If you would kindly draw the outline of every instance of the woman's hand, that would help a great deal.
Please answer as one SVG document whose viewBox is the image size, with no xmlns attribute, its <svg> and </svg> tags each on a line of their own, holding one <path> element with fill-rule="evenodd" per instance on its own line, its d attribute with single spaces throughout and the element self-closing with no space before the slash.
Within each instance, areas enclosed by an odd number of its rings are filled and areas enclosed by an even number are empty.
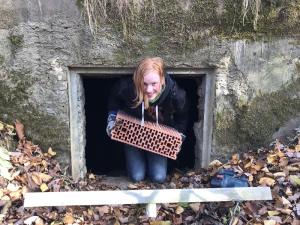
<svg viewBox="0 0 300 225">
<path fill-rule="evenodd" d="M 183 143 L 186 138 L 186 135 L 185 135 L 182 133 L 180 133 L 182 141 Z"/>
<path fill-rule="evenodd" d="M 116 123 L 116 113 L 114 112 L 109 112 L 108 118 L 107 119 L 107 123 L 106 132 L 109 137 L 111 137 L 111 132 L 114 127 L 115 127 Z"/>
</svg>

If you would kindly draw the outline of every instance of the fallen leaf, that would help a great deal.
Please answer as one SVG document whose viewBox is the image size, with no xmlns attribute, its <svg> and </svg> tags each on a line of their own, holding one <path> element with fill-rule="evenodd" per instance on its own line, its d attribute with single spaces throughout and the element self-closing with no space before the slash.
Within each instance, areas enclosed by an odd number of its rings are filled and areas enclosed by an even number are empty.
<svg viewBox="0 0 300 225">
<path fill-rule="evenodd" d="M 31 177 L 35 184 L 40 185 L 44 182 L 43 181 L 41 177 L 40 177 L 38 172 L 33 172 L 31 175 Z"/>
<path fill-rule="evenodd" d="M 91 173 L 92 174 L 89 174 L 88 178 L 91 179 L 95 179 L 95 175 Z"/>
<path fill-rule="evenodd" d="M 219 167 L 223 165 L 219 160 L 213 160 L 213 161 L 209 163 L 209 167 Z"/>
<path fill-rule="evenodd" d="M 117 218 L 114 224 L 115 225 L 120 225 L 119 220 L 118 222 Z"/>
<path fill-rule="evenodd" d="M 66 213 L 66 214 L 63 219 L 63 223 L 66 224 L 73 224 L 74 220 L 73 215 L 70 213 Z"/>
<path fill-rule="evenodd" d="M 290 209 L 278 209 L 280 212 L 285 214 L 290 215 L 292 212 L 292 210 Z"/>
<path fill-rule="evenodd" d="M 175 211 L 176 214 L 180 214 L 184 212 L 184 208 L 180 206 L 178 206 Z"/>
<path fill-rule="evenodd" d="M 201 203 L 190 203 L 189 205 L 191 209 L 195 212 L 198 212 L 200 208 Z"/>
<path fill-rule="evenodd" d="M 175 225 L 181 225 L 182 223 L 182 215 L 180 214 L 174 214 L 172 217 L 172 224 Z"/>
<path fill-rule="evenodd" d="M 263 185 L 272 186 L 275 184 L 275 180 L 269 177 L 262 177 L 261 179 L 260 177 L 259 184 Z"/>
<path fill-rule="evenodd" d="M 10 201 L 10 197 L 7 195 L 6 195 L 2 197 L 1 200 L 6 201 Z"/>
<path fill-rule="evenodd" d="M 121 224 L 127 224 L 129 221 L 129 217 L 122 217 L 122 216 L 117 219 L 119 220 Z"/>
<path fill-rule="evenodd" d="M 265 167 L 260 170 L 267 173 L 269 172 L 269 171 L 267 167 Z"/>
<path fill-rule="evenodd" d="M 4 160 L 10 160 L 10 156 L 8 155 L 10 155 L 8 150 L 2 146 L 0 146 L 0 158 L 2 158 Z"/>
<path fill-rule="evenodd" d="M 57 153 L 54 151 L 53 150 L 51 147 L 48 149 L 48 154 L 51 156 L 55 156 Z"/>
<path fill-rule="evenodd" d="M 282 196 L 281 198 L 282 200 L 283 205 L 291 205 L 291 202 L 289 200 Z"/>
<path fill-rule="evenodd" d="M 150 221 L 150 225 L 171 225 L 171 221 Z"/>
<path fill-rule="evenodd" d="M 7 123 L 5 127 L 8 131 L 8 134 L 11 135 L 15 135 L 14 130 L 15 130 L 14 126 L 8 124 Z"/>
<path fill-rule="evenodd" d="M 234 164 L 238 164 L 239 162 L 239 154 L 235 153 L 237 154 L 233 154 L 232 157 L 231 162 Z"/>
<path fill-rule="evenodd" d="M 275 163 L 277 159 L 277 155 L 275 154 L 271 154 L 267 156 L 267 160 L 268 164 L 274 164 Z"/>
<path fill-rule="evenodd" d="M 245 202 L 245 208 L 249 210 L 251 213 L 251 214 L 255 214 L 257 213 L 259 209 L 258 205 L 254 202 Z"/>
<path fill-rule="evenodd" d="M 295 218 L 294 219 L 291 225 L 300 225 L 300 220 Z"/>
<path fill-rule="evenodd" d="M 239 218 L 235 216 L 232 222 L 231 221 L 231 225 L 237 225 L 239 221 Z"/>
<path fill-rule="evenodd" d="M 128 188 L 133 189 L 137 189 L 139 187 L 136 185 L 132 184 L 128 184 Z"/>
<path fill-rule="evenodd" d="M 280 212 L 278 211 L 269 211 L 267 212 L 269 216 L 275 216 L 280 214 Z"/>
<path fill-rule="evenodd" d="M 295 201 L 296 202 L 299 198 L 300 200 L 300 192 L 298 192 L 294 194 L 293 195 L 288 197 L 288 200 L 291 201 Z"/>
<path fill-rule="evenodd" d="M 261 215 L 263 215 L 267 213 L 267 211 L 268 211 L 266 206 L 263 206 L 262 208 L 258 210 L 258 214 Z"/>
<path fill-rule="evenodd" d="M 43 182 L 49 182 L 52 178 L 53 177 L 49 175 L 44 173 L 39 173 L 39 177 L 41 178 Z"/>
<path fill-rule="evenodd" d="M 50 189 L 48 188 L 47 184 L 43 183 L 40 185 L 40 189 L 43 193 L 44 192 L 48 190 Z"/>
<path fill-rule="evenodd" d="M 285 191 L 285 194 L 289 196 L 293 195 L 293 193 L 290 187 L 287 187 Z"/>
<path fill-rule="evenodd" d="M 101 207 L 96 207 L 96 209 L 100 215 L 100 216 L 104 216 L 103 215 L 110 212 L 110 207 L 108 206 L 99 206 Z"/>
<path fill-rule="evenodd" d="M 9 195 L 12 201 L 15 201 L 21 199 L 22 194 L 22 190 L 20 188 L 20 190 L 9 193 Z"/>
<path fill-rule="evenodd" d="M 10 173 L 8 168 L 0 167 L 0 176 L 10 181 L 14 179 L 13 178 Z"/>
<path fill-rule="evenodd" d="M 43 218 L 42 220 L 39 216 L 35 221 L 35 225 L 44 225 L 44 223 Z"/>
<path fill-rule="evenodd" d="M 21 140 L 24 138 L 25 138 L 24 127 L 24 125 L 18 120 L 16 120 L 15 123 L 15 128 L 17 135 L 20 141 Z"/>
<path fill-rule="evenodd" d="M 32 225 L 37 219 L 38 218 L 40 217 L 37 216 L 32 216 L 30 217 L 25 220 L 24 219 L 24 224 L 28 225 Z"/>
<path fill-rule="evenodd" d="M 6 169 L 12 168 L 12 165 L 9 161 L 2 158 L 0 158 L 0 169 L 1 167 L 4 168 L 8 168 Z"/>
<path fill-rule="evenodd" d="M 1 121 L 0 124 L 0 131 L 4 130 L 4 125 Z"/>
<path fill-rule="evenodd" d="M 194 216 L 187 216 L 185 219 L 185 221 L 190 222 L 194 220 L 195 219 Z"/>
<path fill-rule="evenodd" d="M 276 178 L 277 177 L 284 177 L 287 175 L 283 172 L 277 172 L 272 175 Z"/>
<path fill-rule="evenodd" d="M 264 221 L 264 225 L 276 225 L 276 220 L 264 220 L 263 223 Z"/>
<path fill-rule="evenodd" d="M 12 192 L 16 191 L 20 189 L 20 186 L 17 185 L 12 183 L 9 183 L 6 188 L 8 191 Z"/>
<path fill-rule="evenodd" d="M 282 167 L 283 167 L 287 166 L 289 161 L 287 157 L 282 157 L 284 158 L 280 158 L 279 162 L 279 166 Z"/>
<path fill-rule="evenodd" d="M 260 171 L 263 166 L 264 165 L 257 164 L 250 166 L 257 171 Z"/>
<path fill-rule="evenodd" d="M 285 169 L 289 171 L 296 172 L 296 171 L 300 171 L 300 168 L 292 166 L 286 166 Z"/>
<path fill-rule="evenodd" d="M 278 151 L 276 154 L 277 156 L 281 158 L 285 156 L 285 155 L 282 151 Z"/>
<path fill-rule="evenodd" d="M 298 176 L 294 175 L 290 175 L 289 178 L 290 182 L 295 186 L 300 186 L 300 178 Z"/>
</svg>

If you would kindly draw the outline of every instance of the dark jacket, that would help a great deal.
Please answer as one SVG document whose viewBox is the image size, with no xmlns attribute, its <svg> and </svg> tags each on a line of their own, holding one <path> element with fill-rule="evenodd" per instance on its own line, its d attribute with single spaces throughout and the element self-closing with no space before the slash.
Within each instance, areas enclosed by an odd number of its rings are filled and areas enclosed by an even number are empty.
<svg viewBox="0 0 300 225">
<path fill-rule="evenodd" d="M 158 106 L 158 122 L 165 125 L 170 126 L 174 128 L 180 132 L 185 133 L 186 128 L 188 120 L 188 103 L 185 91 L 179 87 L 173 79 L 166 73 L 165 79 L 166 83 L 165 87 L 158 100 L 156 100 L 152 105 L 150 102 L 150 106 L 145 112 L 145 121 L 155 122 L 156 120 L 155 107 Z M 137 107 L 133 109 L 134 102 L 135 96 L 136 98 L 134 84 L 132 78 L 121 78 L 113 87 L 109 98 L 108 109 L 109 112 L 116 112 L 119 110 L 123 111 L 132 116 L 137 118 L 142 119 L 142 108 L 141 104 Z"/>
</svg>

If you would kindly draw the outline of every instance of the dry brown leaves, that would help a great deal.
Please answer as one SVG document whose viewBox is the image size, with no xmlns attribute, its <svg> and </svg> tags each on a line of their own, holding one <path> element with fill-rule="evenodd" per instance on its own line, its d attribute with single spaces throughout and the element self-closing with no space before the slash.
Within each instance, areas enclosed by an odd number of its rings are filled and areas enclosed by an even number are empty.
<svg viewBox="0 0 300 225">
<path fill-rule="evenodd" d="M 247 224 L 264 225 L 290 224 L 299 225 L 300 209 L 299 201 L 300 197 L 299 187 L 300 161 L 300 143 L 294 146 L 284 146 L 277 141 L 272 150 L 260 149 L 254 152 L 233 155 L 231 160 L 225 164 L 216 160 L 211 163 L 208 170 L 184 172 L 177 170 L 172 173 L 164 184 L 155 184 L 147 182 L 141 182 L 128 185 L 127 189 L 179 188 L 196 188 L 209 187 L 210 178 L 221 168 L 233 168 L 237 173 L 247 175 L 251 186 L 271 186 L 274 201 L 263 201 L 243 202 L 236 210 L 236 214 L 232 215 L 235 203 L 231 202 L 219 203 L 194 203 L 158 204 L 158 215 L 156 219 L 146 217 L 144 205 L 101 206 L 87 207 L 45 207 L 29 209 L 23 209 L 23 194 L 29 191 L 112 190 L 120 189 L 120 187 L 102 184 L 102 177 L 92 174 L 88 174 L 85 179 L 75 182 L 62 172 L 55 158 L 56 152 L 51 147 L 45 153 L 37 146 L 26 139 L 23 125 L 17 121 L 16 126 L 16 132 L 19 138 L 19 144 L 16 150 L 10 153 L 10 161 L 13 167 L 9 169 L 10 180 L 0 177 L 0 206 L 1 210 L 0 221 L 5 224 L 19 224 L 38 225 L 49 224 L 53 225 L 66 224 L 136 224 L 159 225 L 198 224 L 202 225 L 215 224 L 227 224 L 231 221 L 235 225 Z"/>
</svg>

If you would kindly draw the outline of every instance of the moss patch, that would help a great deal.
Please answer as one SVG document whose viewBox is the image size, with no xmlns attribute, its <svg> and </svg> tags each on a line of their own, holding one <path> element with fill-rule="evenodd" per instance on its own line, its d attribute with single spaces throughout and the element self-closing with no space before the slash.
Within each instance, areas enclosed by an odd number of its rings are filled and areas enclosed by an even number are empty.
<svg viewBox="0 0 300 225">
<path fill-rule="evenodd" d="M 225 111 L 217 114 L 216 121 L 216 137 L 219 145 L 236 146 L 234 147 L 243 149 L 250 148 L 255 148 L 267 145 L 272 141 L 272 134 L 274 133 L 290 119 L 299 115 L 300 109 L 300 79 L 296 79 L 298 80 L 276 92 L 265 94 L 258 96 L 248 105 L 241 106 L 239 105 L 236 106 L 236 115 L 234 115 L 228 111 Z"/>
<path fill-rule="evenodd" d="M 296 66 L 297 71 L 300 75 L 300 62 L 299 62 L 295 64 Z"/>
<path fill-rule="evenodd" d="M 4 56 L 0 55 L 0 65 L 2 65 L 5 61 L 5 60 Z"/>
<path fill-rule="evenodd" d="M 16 118 L 21 121 L 25 126 L 26 130 L 26 136 L 35 143 L 40 145 L 45 151 L 50 146 L 56 149 L 65 150 L 69 145 L 69 130 L 68 125 L 62 123 L 52 116 L 46 115 L 40 112 L 32 105 L 28 103 L 31 85 L 33 81 L 30 73 L 23 73 L 12 71 L 7 76 L 6 81 L 0 81 L 0 120 L 12 124 Z"/>
<path fill-rule="evenodd" d="M 24 39 L 23 41 L 24 36 L 22 35 L 12 35 L 8 37 L 8 38 L 13 46 L 17 48 L 21 47 L 23 45 Z"/>
<path fill-rule="evenodd" d="M 121 14 L 114 1 L 107 5 L 107 23 L 114 27 L 116 31 L 123 34 L 126 44 L 135 47 L 131 53 L 133 55 L 137 55 L 141 52 L 156 54 L 157 50 L 161 53 L 168 52 L 176 54 L 184 53 L 192 51 L 196 48 L 206 45 L 208 38 L 214 36 L 227 39 L 242 39 L 246 38 L 255 40 L 268 37 L 278 37 L 290 35 L 296 35 L 300 33 L 300 0 L 295 0 L 261 1 L 257 18 L 248 7 L 247 15 L 243 15 L 243 1 L 229 0 L 222 1 L 212 0 L 175 1 L 167 0 L 158 0 L 152 6 L 152 1 L 145 1 L 140 11 L 129 1 L 127 10 L 123 9 Z M 139 46 L 140 37 L 147 37 L 152 38 Z M 254 29 L 254 23 L 256 17 L 257 23 Z"/>
<path fill-rule="evenodd" d="M 84 2 L 83 0 L 76 0 L 76 4 L 81 10 L 83 8 Z"/>
</svg>

